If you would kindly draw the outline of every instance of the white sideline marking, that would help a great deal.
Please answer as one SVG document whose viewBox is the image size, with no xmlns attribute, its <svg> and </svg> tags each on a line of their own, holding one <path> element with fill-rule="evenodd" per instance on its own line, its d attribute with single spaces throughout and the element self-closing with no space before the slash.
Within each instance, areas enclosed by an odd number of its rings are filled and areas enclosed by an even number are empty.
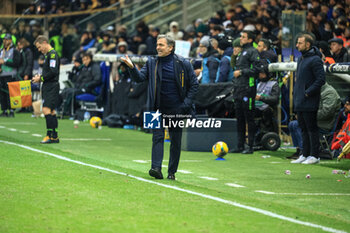
<svg viewBox="0 0 350 233">
<path fill-rule="evenodd" d="M 107 138 L 60 138 L 60 140 L 79 141 L 110 141 L 113 139 Z"/>
<path fill-rule="evenodd" d="M 278 164 L 283 162 L 279 162 L 273 161 L 275 162 L 269 162 L 272 164 Z"/>
<path fill-rule="evenodd" d="M 264 191 L 260 191 L 262 193 L 268 194 L 281 195 L 293 195 L 310 196 L 350 196 L 350 193 L 277 193 Z M 255 191 L 258 192 L 259 192 L 259 191 Z"/>
<path fill-rule="evenodd" d="M 266 191 L 260 190 L 258 190 L 254 192 L 257 192 L 267 194 L 276 194 L 273 192 Z"/>
<path fill-rule="evenodd" d="M 230 183 L 226 183 L 225 185 L 238 188 L 242 188 L 246 186 L 238 185 L 240 184 Z"/>
<path fill-rule="evenodd" d="M 21 133 L 29 133 L 29 131 L 18 131 Z"/>
<path fill-rule="evenodd" d="M 192 172 L 191 171 L 183 170 L 177 170 L 177 172 L 185 174 L 191 174 Z"/>
<path fill-rule="evenodd" d="M 32 136 L 38 137 L 42 137 L 42 135 L 40 134 L 32 134 Z"/>
<path fill-rule="evenodd" d="M 13 132 L 18 130 L 14 128 L 8 128 L 9 131 L 13 131 Z"/>
<path fill-rule="evenodd" d="M 14 125 L 37 125 L 37 123 L 23 122 L 4 122 L 1 124 Z"/>
<path fill-rule="evenodd" d="M 54 157 L 58 159 L 97 169 L 107 171 L 116 174 L 125 176 L 144 182 L 156 185 L 175 190 L 190 194 L 212 200 L 226 204 L 245 209 L 271 217 L 298 224 L 315 228 L 321 229 L 324 231 L 336 233 L 346 233 L 345 231 L 339 230 L 332 228 L 304 221 L 299 220 L 274 213 L 273 212 L 254 207 L 227 200 L 217 197 L 185 189 L 177 187 L 178 186 L 169 185 L 151 180 L 135 176 L 125 173 L 99 166 L 86 163 L 76 160 L 70 159 L 66 157 L 43 151 L 30 147 L 24 145 L 18 144 L 11 142 L 0 140 L 1 143 L 3 143 L 20 147 L 29 150 L 50 156 Z"/>
<path fill-rule="evenodd" d="M 320 164 L 334 164 L 338 163 L 338 161 L 320 161 Z"/>
<path fill-rule="evenodd" d="M 7 128 L 4 126 L 0 125 L 0 128 Z"/>
<path fill-rule="evenodd" d="M 143 164 L 148 163 L 147 161 L 143 160 L 132 160 L 135 162 L 140 163 L 145 163 Z"/>
<path fill-rule="evenodd" d="M 217 178 L 209 177 L 204 176 L 202 177 L 198 177 L 200 178 L 208 180 L 214 180 L 212 181 L 217 180 L 219 180 Z"/>
</svg>

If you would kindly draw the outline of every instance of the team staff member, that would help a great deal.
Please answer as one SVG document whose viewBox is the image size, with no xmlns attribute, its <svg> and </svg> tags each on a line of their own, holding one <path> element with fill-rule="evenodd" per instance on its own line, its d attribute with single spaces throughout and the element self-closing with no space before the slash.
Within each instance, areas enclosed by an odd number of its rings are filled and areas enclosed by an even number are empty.
<svg viewBox="0 0 350 233">
<path fill-rule="evenodd" d="M 255 131 L 254 115 L 255 105 L 256 89 L 255 80 L 259 73 L 257 67 L 259 59 L 258 51 L 252 46 L 254 39 L 254 34 L 249 31 L 243 31 L 240 38 L 240 43 L 242 47 L 242 51 L 236 58 L 234 70 L 234 93 L 233 95 L 235 103 L 235 109 L 237 120 L 238 142 L 238 148 L 237 152 L 247 154 L 252 154 L 253 152 L 254 137 Z M 248 123 L 248 149 L 244 149 L 246 130 L 246 123 Z"/>
<path fill-rule="evenodd" d="M 140 82 L 148 80 L 148 108 L 152 111 L 159 109 L 161 113 L 166 113 L 167 115 L 176 114 L 190 114 L 193 109 L 193 99 L 198 89 L 198 82 L 191 64 L 185 59 L 174 54 L 175 48 L 175 41 L 170 36 L 162 35 L 157 36 L 157 48 L 158 57 L 152 58 L 151 56 L 139 72 L 126 54 L 122 59 L 129 68 L 130 75 L 135 81 Z M 164 149 L 164 129 L 153 129 L 152 162 L 152 166 L 149 171 L 149 175 L 158 179 L 164 179 L 161 171 Z M 177 170 L 180 158 L 182 130 L 179 128 L 169 128 L 169 132 L 171 140 L 169 165 L 167 178 L 175 181 L 175 174 Z"/>
<path fill-rule="evenodd" d="M 296 74 L 296 80 L 293 93 L 293 98 L 294 110 L 297 114 L 298 119 L 298 123 L 302 131 L 303 151 L 299 158 L 291 163 L 313 164 L 318 163 L 319 151 L 320 144 L 319 139 L 319 129 L 317 123 L 317 113 L 319 108 L 321 88 L 325 83 L 325 74 L 323 66 L 322 55 L 318 49 L 313 46 L 314 40 L 310 34 L 304 34 L 299 36 L 296 45 L 297 49 L 303 54 L 298 60 Z"/>
<path fill-rule="evenodd" d="M 59 143 L 59 140 L 57 132 L 58 123 L 55 108 L 57 107 L 59 98 L 59 70 L 60 62 L 59 57 L 56 52 L 51 46 L 48 39 L 45 36 L 39 35 L 34 42 L 34 44 L 37 48 L 39 52 L 43 53 L 45 56 L 45 60 L 43 66 L 42 75 L 36 74 L 32 79 L 33 82 L 43 82 L 42 89 L 42 96 L 43 106 L 42 110 L 45 116 L 46 121 L 47 133 L 46 137 L 40 143 Z"/>
</svg>

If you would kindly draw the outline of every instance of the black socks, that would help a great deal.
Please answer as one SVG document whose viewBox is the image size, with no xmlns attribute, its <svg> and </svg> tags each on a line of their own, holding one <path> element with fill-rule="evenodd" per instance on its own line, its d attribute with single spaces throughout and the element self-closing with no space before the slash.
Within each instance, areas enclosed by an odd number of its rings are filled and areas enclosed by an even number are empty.
<svg viewBox="0 0 350 233">
<path fill-rule="evenodd" d="M 45 115 L 46 120 L 47 136 L 55 138 L 57 138 L 57 131 L 58 123 L 56 115 L 52 115 L 48 114 L 50 115 Z"/>
</svg>

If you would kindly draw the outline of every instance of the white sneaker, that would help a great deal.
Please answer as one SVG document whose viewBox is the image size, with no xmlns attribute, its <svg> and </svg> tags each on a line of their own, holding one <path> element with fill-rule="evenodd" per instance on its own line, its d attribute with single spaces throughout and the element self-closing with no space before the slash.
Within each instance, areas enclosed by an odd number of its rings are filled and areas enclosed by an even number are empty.
<svg viewBox="0 0 350 233">
<path fill-rule="evenodd" d="M 320 162 L 320 159 L 318 159 L 313 156 L 308 156 L 306 160 L 301 163 L 304 164 L 316 164 Z"/>
<path fill-rule="evenodd" d="M 307 158 L 302 155 L 301 154 L 297 160 L 294 160 L 290 162 L 295 164 L 304 162 L 306 159 Z"/>
</svg>

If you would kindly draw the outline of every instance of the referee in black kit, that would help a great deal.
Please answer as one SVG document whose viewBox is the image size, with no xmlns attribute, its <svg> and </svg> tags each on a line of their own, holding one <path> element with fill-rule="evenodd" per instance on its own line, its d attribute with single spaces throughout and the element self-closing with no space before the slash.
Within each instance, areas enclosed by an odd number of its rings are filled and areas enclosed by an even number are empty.
<svg viewBox="0 0 350 233">
<path fill-rule="evenodd" d="M 59 70 L 60 62 L 59 57 L 55 50 L 51 46 L 47 37 L 40 35 L 35 39 L 34 44 L 37 48 L 39 52 L 43 53 L 45 56 L 45 60 L 43 65 L 42 74 L 35 75 L 32 79 L 33 82 L 43 82 L 42 89 L 42 96 L 43 106 L 42 110 L 45 116 L 46 121 L 47 133 L 46 137 L 40 142 L 45 144 L 50 143 L 59 143 L 59 140 L 57 131 L 58 123 L 55 109 L 58 105 L 59 93 Z"/>
</svg>

